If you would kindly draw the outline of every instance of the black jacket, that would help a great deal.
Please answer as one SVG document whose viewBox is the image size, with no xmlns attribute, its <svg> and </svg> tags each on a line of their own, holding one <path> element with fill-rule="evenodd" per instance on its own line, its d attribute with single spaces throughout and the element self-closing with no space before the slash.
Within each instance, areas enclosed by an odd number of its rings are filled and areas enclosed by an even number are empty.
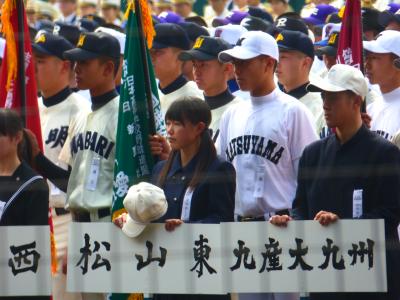
<svg viewBox="0 0 400 300">
<path fill-rule="evenodd" d="M 217 223 L 234 221 L 235 172 L 234 167 L 229 163 L 218 157 L 217 157 L 209 167 L 203 179 L 195 188 L 192 195 L 189 223 Z M 168 203 L 168 209 L 165 215 L 155 222 L 163 222 L 170 218 L 180 219 L 184 194 L 193 175 L 198 158 L 197 156 L 192 159 L 186 167 L 182 168 L 180 160 L 180 155 L 177 154 L 172 164 L 165 183 L 163 187 Z M 158 294 L 153 296 L 153 300 L 230 300 L 230 295 L 185 295 L 163 294 Z M 158 185 L 159 174 L 163 167 L 166 161 L 161 161 L 153 169 L 153 174 L 152 183 Z"/>
<path fill-rule="evenodd" d="M 45 180 L 41 178 L 33 181 L 24 189 L 21 192 L 3 211 L 3 213 L 0 219 L 0 226 L 8 226 L 23 225 L 27 226 L 32 225 L 48 225 L 49 203 L 49 193 L 48 186 Z M 0 176 L 0 202 L 5 202 L 28 180 L 38 175 L 26 164 L 21 163 L 12 176 Z M 23 297 L 17 296 L 15 297 L 0 297 L 3 300 L 13 300 L 17 299 L 22 300 L 47 300 L 51 298 L 48 296 L 39 296 Z"/>
<path fill-rule="evenodd" d="M 44 179 L 38 179 L 29 184 L 10 204 L 7 204 L 0 219 L 0 226 L 25 225 L 48 225 L 49 193 L 48 185 Z M 21 163 L 12 176 L 0 176 L 0 202 L 7 202 L 13 194 L 28 180 L 37 175 L 27 164 Z"/>
<path fill-rule="evenodd" d="M 298 185 L 295 199 L 293 203 L 293 218 L 304 220 L 312 220 L 319 211 L 323 210 L 335 213 L 342 219 L 353 219 L 353 190 L 362 189 L 362 219 L 384 219 L 386 236 L 388 287 L 390 294 L 353 294 L 349 293 L 319 294 L 311 294 L 310 299 L 333 299 L 337 300 L 346 299 L 364 299 L 383 299 L 398 300 L 400 296 L 399 286 L 396 282 L 400 275 L 400 250 L 397 228 L 400 221 L 400 152 L 394 145 L 362 126 L 358 131 L 349 141 L 341 146 L 335 134 L 315 142 L 305 148 L 299 164 Z"/>
</svg>

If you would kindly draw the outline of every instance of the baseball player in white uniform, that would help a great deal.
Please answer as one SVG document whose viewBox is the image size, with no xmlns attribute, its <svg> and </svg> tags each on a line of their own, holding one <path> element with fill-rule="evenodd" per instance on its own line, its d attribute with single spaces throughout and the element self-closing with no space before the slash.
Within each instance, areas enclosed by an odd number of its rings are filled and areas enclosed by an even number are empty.
<svg viewBox="0 0 400 300">
<path fill-rule="evenodd" d="M 251 99 L 236 105 L 227 110 L 222 117 L 220 125 L 220 135 L 217 143 L 218 153 L 234 164 L 237 174 L 237 181 L 235 211 L 235 215 L 238 221 L 259 221 L 268 220 L 272 215 L 288 213 L 295 195 L 298 165 L 300 157 L 305 146 L 317 139 L 312 115 L 305 106 L 296 99 L 280 91 L 274 83 L 274 74 L 279 57 L 278 47 L 274 37 L 260 31 L 254 31 L 243 34 L 235 48 L 219 53 L 219 59 L 223 62 L 233 62 L 236 78 L 241 89 L 250 92 Z M 240 300 L 277 299 L 289 299 L 298 300 L 299 294 L 239 294 Z"/>
<path fill-rule="evenodd" d="M 67 138 L 69 125 L 76 118 L 79 113 L 86 113 L 90 110 L 84 99 L 69 88 L 69 76 L 72 62 L 63 59 L 63 52 L 72 49 L 74 46 L 68 42 L 65 38 L 45 32 L 40 32 L 36 38 L 35 42 L 32 46 L 35 57 L 38 88 L 42 95 L 39 99 L 39 106 L 42 134 L 44 138 L 44 153 L 51 161 L 67 171 L 68 167 L 65 163 L 58 160 L 60 152 Z M 81 299 L 80 294 L 66 293 L 66 277 L 62 270 L 67 250 L 68 236 L 68 227 L 71 220 L 71 214 L 64 208 L 66 201 L 66 194 L 49 181 L 50 189 L 49 205 L 50 204 L 54 228 L 54 233 L 58 264 L 58 268 L 57 272 L 53 277 L 53 297 L 56 299 Z"/>
<path fill-rule="evenodd" d="M 382 94 L 382 98 L 375 101 L 367 107 L 367 111 L 371 118 L 371 130 L 375 131 L 380 135 L 386 139 L 391 140 L 393 136 L 400 128 L 400 70 L 394 66 L 393 62 L 394 58 L 400 56 L 400 32 L 392 30 L 385 30 L 379 34 L 376 40 L 370 41 L 364 41 L 364 48 L 367 52 L 366 59 L 366 74 L 371 84 L 378 84 Z"/>
</svg>

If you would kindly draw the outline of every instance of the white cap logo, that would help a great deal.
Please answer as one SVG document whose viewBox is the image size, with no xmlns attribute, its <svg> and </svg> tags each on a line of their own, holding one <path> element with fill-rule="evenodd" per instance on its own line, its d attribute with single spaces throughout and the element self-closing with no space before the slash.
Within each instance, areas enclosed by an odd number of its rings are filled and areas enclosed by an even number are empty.
<svg viewBox="0 0 400 300">
<path fill-rule="evenodd" d="M 287 18 L 281 18 L 277 20 L 276 28 L 277 27 L 284 27 L 286 26 Z"/>
</svg>

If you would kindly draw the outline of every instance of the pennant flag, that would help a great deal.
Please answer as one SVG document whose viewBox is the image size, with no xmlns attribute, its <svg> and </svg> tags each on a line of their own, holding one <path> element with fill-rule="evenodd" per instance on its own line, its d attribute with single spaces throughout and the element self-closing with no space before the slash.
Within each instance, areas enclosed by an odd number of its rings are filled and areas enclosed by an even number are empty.
<svg viewBox="0 0 400 300">
<path fill-rule="evenodd" d="M 112 216 L 113 220 L 125 211 L 123 204 L 123 200 L 130 186 L 140 182 L 149 180 L 154 162 L 150 150 L 148 138 L 151 133 L 151 114 L 154 114 L 156 132 L 162 135 L 166 134 L 154 73 L 148 50 L 145 43 L 146 59 L 142 55 L 140 39 L 139 25 L 143 26 L 143 35 L 147 40 L 147 46 L 150 48 L 154 34 L 154 30 L 146 0 L 140 0 L 142 23 L 138 24 L 137 16 L 133 9 L 134 5 L 130 2 L 127 9 L 126 16 L 128 20 L 126 30 L 126 39 L 123 64 L 122 84 L 121 88 L 117 131 L 116 144 L 116 154 L 114 170 L 114 181 L 112 205 Z M 145 60 L 147 60 L 152 96 L 153 111 L 150 111 L 146 98 L 145 85 Z M 126 295 L 112 294 L 110 299 L 143 299 L 143 295 L 139 294 Z"/>
<path fill-rule="evenodd" d="M 353 66 L 363 71 L 363 57 L 362 34 L 361 4 L 359 0 L 346 0 L 342 21 L 341 31 L 340 32 L 338 45 L 337 58 L 337 62 L 340 64 L 345 64 Z"/>
<path fill-rule="evenodd" d="M 30 39 L 26 16 L 22 0 L 20 3 L 20 12 L 17 11 L 17 0 L 5 0 L 2 7 L 2 12 L 1 19 L 2 29 L 6 42 L 6 47 L 0 73 L 0 107 L 10 108 L 16 110 L 21 114 L 24 112 L 25 127 L 31 130 L 36 135 L 39 146 L 43 151 L 43 146 L 37 96 L 37 91 L 35 79 L 35 70 L 34 66 Z M 49 212 L 49 220 L 51 239 L 52 273 L 55 273 L 57 269 L 57 264 L 53 225 L 50 209 Z M 22 100 L 21 78 L 17 77 L 19 68 L 24 68 L 26 97 L 25 101 Z M 18 61 L 18 53 L 20 45 L 23 45 L 25 62 Z M 23 27 L 19 29 L 18 22 L 18 14 L 21 14 L 23 18 Z M 20 39 L 21 35 L 20 32 L 23 32 L 23 41 Z"/>
</svg>

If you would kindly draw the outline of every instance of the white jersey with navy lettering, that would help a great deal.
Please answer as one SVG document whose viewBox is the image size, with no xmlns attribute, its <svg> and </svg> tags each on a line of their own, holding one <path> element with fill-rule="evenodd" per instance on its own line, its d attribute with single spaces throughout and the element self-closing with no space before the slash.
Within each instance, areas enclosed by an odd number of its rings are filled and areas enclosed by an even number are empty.
<svg viewBox="0 0 400 300">
<path fill-rule="evenodd" d="M 102 208 L 111 207 L 113 183 L 116 135 L 118 117 L 119 95 L 98 109 L 88 114 L 87 117 L 77 119 L 70 127 L 67 141 L 59 157 L 68 163 L 72 168 L 67 190 L 67 208 L 71 210 L 78 210 L 93 211 Z"/>
<path fill-rule="evenodd" d="M 183 97 L 194 97 L 198 98 L 203 99 L 203 92 L 197 87 L 196 83 L 192 81 L 187 81 L 183 86 L 176 90 L 168 94 L 164 94 L 159 90 L 160 103 L 162 112 L 165 115 L 171 103 Z"/>
<path fill-rule="evenodd" d="M 237 173 L 235 215 L 258 217 L 267 215 L 272 212 L 290 208 L 295 195 L 298 165 L 299 160 L 305 146 L 317 139 L 313 117 L 307 108 L 296 99 L 284 93 L 277 88 L 272 93 L 262 97 L 252 97 L 250 101 L 244 101 L 228 109 L 222 117 L 220 125 L 220 134 L 217 143 L 218 152 L 235 166 Z"/>
<path fill-rule="evenodd" d="M 71 93 L 68 97 L 61 102 L 50 106 L 43 105 L 43 98 L 38 98 L 42 134 L 44 145 L 44 153 L 49 160 L 60 167 L 66 170 L 68 168 L 67 164 L 59 160 L 59 154 L 65 143 L 68 135 L 69 126 L 77 117 L 79 113 L 85 115 L 91 110 L 86 100 L 81 96 L 75 93 Z M 49 201 L 51 207 L 64 207 L 66 195 L 53 184 L 49 181 L 49 188 L 50 194 Z"/>
<path fill-rule="evenodd" d="M 378 99 L 372 103 L 367 107 L 367 111 L 371 118 L 371 130 L 376 132 L 387 140 L 391 140 L 395 134 L 400 128 L 400 87 L 388 93 L 382 94 L 382 98 Z"/>
</svg>

